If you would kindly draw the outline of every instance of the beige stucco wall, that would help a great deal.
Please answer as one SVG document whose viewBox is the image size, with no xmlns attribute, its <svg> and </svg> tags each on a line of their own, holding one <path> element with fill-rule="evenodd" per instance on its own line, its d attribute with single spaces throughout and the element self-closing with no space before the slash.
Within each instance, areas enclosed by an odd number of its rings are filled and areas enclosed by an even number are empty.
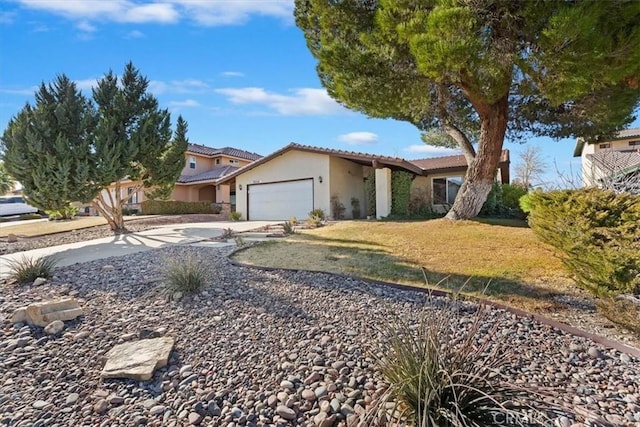
<svg viewBox="0 0 640 427">
<path fill-rule="evenodd" d="M 379 219 L 386 217 L 391 213 L 392 201 L 391 179 L 392 181 L 391 170 L 388 168 L 383 168 L 381 169 L 376 169 L 375 172 L 376 203 L 376 217 Z"/>
<path fill-rule="evenodd" d="M 230 185 L 228 184 L 222 184 L 217 186 L 216 191 L 216 198 L 215 202 L 218 203 L 230 203 Z"/>
<path fill-rule="evenodd" d="M 295 151 L 288 151 L 282 155 L 237 176 L 236 181 L 236 211 L 242 214 L 243 218 L 247 219 L 247 188 L 248 184 L 276 182 L 313 178 L 314 204 L 314 209 L 323 209 L 328 215 L 330 211 L 330 163 L 328 155 Z M 321 175 L 324 182 L 318 182 Z"/>
<path fill-rule="evenodd" d="M 204 201 L 215 202 L 216 196 L 215 192 L 216 194 L 215 187 L 212 185 L 207 185 L 198 189 L 198 201 Z"/>
<path fill-rule="evenodd" d="M 345 206 L 344 219 L 353 219 L 352 210 L 351 199 L 354 198 L 358 199 L 360 203 L 360 217 L 366 216 L 365 194 L 363 176 L 363 166 L 340 158 L 330 157 L 330 197 L 337 196 L 339 201 Z M 327 213 L 332 216 L 330 209 Z"/>
<path fill-rule="evenodd" d="M 181 173 L 183 175 L 191 176 L 205 172 L 217 167 L 228 166 L 241 167 L 251 163 L 251 161 L 223 155 L 213 157 L 209 157 L 198 154 L 187 152 L 185 155 L 185 165 Z M 192 156 L 196 161 L 196 168 L 191 170 L 189 160 Z M 238 160 L 238 163 L 231 163 L 232 158 L 234 160 Z M 216 164 L 216 159 L 220 159 L 220 163 Z"/>
</svg>

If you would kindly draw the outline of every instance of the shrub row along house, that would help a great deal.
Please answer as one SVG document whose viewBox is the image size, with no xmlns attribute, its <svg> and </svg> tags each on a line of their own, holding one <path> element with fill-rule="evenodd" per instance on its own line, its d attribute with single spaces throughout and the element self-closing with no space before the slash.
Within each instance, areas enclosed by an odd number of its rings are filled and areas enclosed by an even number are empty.
<svg viewBox="0 0 640 427">
<path fill-rule="evenodd" d="M 640 183 L 640 128 L 633 128 L 620 131 L 611 140 L 588 143 L 583 138 L 578 138 L 574 152 L 574 157 L 581 157 L 582 171 L 582 186 L 587 187 L 603 187 L 611 189 L 623 189 L 619 187 L 626 187 L 632 182 Z M 636 190 L 640 193 L 640 185 Z"/>
<path fill-rule="evenodd" d="M 467 168 L 464 156 L 458 155 L 414 160 L 308 146 L 293 143 L 265 157 L 235 148 L 212 148 L 196 144 L 189 144 L 185 156 L 185 166 L 171 196 L 172 200 L 189 202 L 206 201 L 235 209 L 246 220 L 285 220 L 293 217 L 306 218 L 313 209 L 321 209 L 332 217 L 349 218 L 369 216 L 380 218 L 396 213 L 403 215 L 428 211 L 445 212 L 453 203 Z M 137 183 L 124 181 L 119 184 L 124 197 L 131 196 L 126 208 L 138 211 L 145 197 Z M 509 151 L 504 149 L 495 180 L 502 183 L 509 183 Z M 404 196 L 399 195 L 403 190 L 392 191 L 396 180 L 405 182 Z"/>
</svg>

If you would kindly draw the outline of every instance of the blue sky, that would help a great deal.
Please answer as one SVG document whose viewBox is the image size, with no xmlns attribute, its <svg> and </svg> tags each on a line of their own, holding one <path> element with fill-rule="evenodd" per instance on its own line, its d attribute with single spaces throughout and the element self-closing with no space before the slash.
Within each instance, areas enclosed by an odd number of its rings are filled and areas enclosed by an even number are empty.
<svg viewBox="0 0 640 427">
<path fill-rule="evenodd" d="M 0 6 L 0 125 L 4 130 L 8 122 L 27 102 L 33 102 L 33 93 L 41 82 L 49 82 L 63 72 L 89 94 L 91 86 L 110 69 L 119 74 L 129 60 L 150 80 L 150 89 L 157 97 L 163 107 L 171 109 L 174 124 L 177 114 L 182 114 L 189 124 L 189 141 L 214 147 L 231 146 L 266 155 L 292 142 L 318 146 L 402 157 L 409 159 L 447 155 L 456 152 L 423 145 L 418 129 L 406 123 L 390 120 L 369 119 L 364 115 L 346 110 L 330 98 L 320 84 L 315 71 L 315 61 L 306 48 L 303 35 L 295 26 L 292 18 L 293 0 L 165 0 L 161 2 L 121 0 L 1 0 Z M 572 158 L 574 140 L 535 139 L 529 143 L 539 146 L 550 171 L 543 180 L 557 181 L 556 167 L 565 174 L 579 172 L 579 160 Z M 512 168 L 524 146 L 507 142 L 504 147 L 511 150 Z"/>
</svg>

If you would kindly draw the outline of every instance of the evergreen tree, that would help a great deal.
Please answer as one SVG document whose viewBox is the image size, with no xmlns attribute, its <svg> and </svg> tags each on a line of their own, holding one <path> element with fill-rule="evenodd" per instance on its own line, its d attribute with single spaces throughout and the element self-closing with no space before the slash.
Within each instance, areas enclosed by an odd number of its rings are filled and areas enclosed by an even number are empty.
<svg viewBox="0 0 640 427">
<path fill-rule="evenodd" d="M 317 70 L 321 81 L 331 96 L 349 108 L 362 112 L 372 117 L 391 118 L 410 122 L 423 131 L 435 128 L 447 133 L 464 153 L 469 165 L 463 184 L 447 217 L 451 219 L 471 218 L 478 213 L 491 189 L 505 136 L 516 141 L 532 135 L 558 138 L 576 136 L 605 138 L 630 123 L 639 99 L 640 59 L 640 1 L 603 2 L 551 0 L 547 1 L 391 0 L 295 0 L 296 25 L 303 30 L 310 51 L 319 60 Z M 477 134 L 477 149 L 472 145 Z"/>
<path fill-rule="evenodd" d="M 148 82 L 130 62 L 119 80 L 111 71 L 104 76 L 93 91 L 93 103 L 85 99 L 66 76 L 61 76 L 49 86 L 41 85 L 34 107 L 28 104 L 10 122 L 2 137 L 3 155 L 8 172 L 23 184 L 25 193 L 36 206 L 49 210 L 62 209 L 72 202 L 90 202 L 103 215 L 115 233 L 126 232 L 121 207 L 139 190 L 143 188 L 169 195 L 184 165 L 184 153 L 187 147 L 186 123 L 180 116 L 175 135 L 171 132 L 170 115 L 166 109 L 160 109 L 157 100 L 147 92 Z M 122 180 L 130 180 L 131 194 L 123 195 Z M 114 189 L 106 191 L 113 183 Z"/>
<path fill-rule="evenodd" d="M 4 167 L 4 163 L 0 162 L 0 195 L 6 194 L 14 188 L 14 184 L 13 180 L 9 175 Z"/>
</svg>

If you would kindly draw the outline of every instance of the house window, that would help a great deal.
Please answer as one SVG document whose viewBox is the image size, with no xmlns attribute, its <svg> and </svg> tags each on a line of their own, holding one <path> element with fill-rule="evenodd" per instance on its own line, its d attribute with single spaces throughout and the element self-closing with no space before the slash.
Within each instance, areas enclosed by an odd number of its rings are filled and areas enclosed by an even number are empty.
<svg viewBox="0 0 640 427">
<path fill-rule="evenodd" d="M 237 191 L 234 190 L 230 191 L 230 204 L 236 205 L 236 192 Z"/>
<path fill-rule="evenodd" d="M 235 159 L 231 159 L 228 161 L 232 164 L 239 164 L 239 161 Z"/>
<path fill-rule="evenodd" d="M 433 205 L 452 205 L 462 184 L 463 178 L 461 177 L 447 177 L 445 178 L 435 178 L 432 180 L 433 196 Z"/>
<path fill-rule="evenodd" d="M 128 201 L 128 203 L 133 204 L 137 204 L 138 202 L 138 194 L 135 190 L 135 187 L 128 187 L 127 189 L 127 193 L 130 197 Z"/>
<path fill-rule="evenodd" d="M 216 159 L 215 160 L 215 164 L 220 164 L 220 159 L 218 158 Z"/>
<path fill-rule="evenodd" d="M 637 141 L 631 141 L 629 142 L 629 146 L 640 146 L 640 140 L 635 140 Z"/>
<path fill-rule="evenodd" d="M 605 143 L 603 144 L 599 144 L 599 149 L 606 149 L 610 148 L 610 144 L 609 143 Z"/>
<path fill-rule="evenodd" d="M 189 168 L 191 169 L 195 169 L 196 167 L 196 161 L 195 157 L 190 157 L 189 160 Z"/>
</svg>

